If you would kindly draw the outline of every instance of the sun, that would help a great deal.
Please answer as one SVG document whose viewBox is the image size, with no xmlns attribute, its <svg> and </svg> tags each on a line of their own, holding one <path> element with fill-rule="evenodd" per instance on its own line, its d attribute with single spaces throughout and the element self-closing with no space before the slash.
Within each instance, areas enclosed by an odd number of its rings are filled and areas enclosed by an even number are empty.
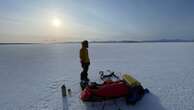
<svg viewBox="0 0 194 110">
<path fill-rule="evenodd" d="M 54 18 L 53 18 L 51 22 L 52 26 L 56 27 L 60 27 L 62 23 L 60 19 L 56 17 Z"/>
</svg>

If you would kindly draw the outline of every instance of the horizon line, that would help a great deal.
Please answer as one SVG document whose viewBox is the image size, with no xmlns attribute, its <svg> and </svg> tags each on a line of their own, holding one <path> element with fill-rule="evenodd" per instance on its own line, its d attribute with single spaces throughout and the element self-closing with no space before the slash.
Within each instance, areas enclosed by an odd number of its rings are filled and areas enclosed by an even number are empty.
<svg viewBox="0 0 194 110">
<path fill-rule="evenodd" d="M 88 40 L 90 44 L 91 43 L 144 43 L 149 42 L 147 43 L 151 42 L 149 43 L 154 42 L 152 43 L 157 42 L 194 42 L 194 39 L 190 40 L 178 39 L 169 39 L 171 40 L 166 39 L 163 39 L 159 40 L 90 40 L 92 41 Z M 13 44 L 56 44 L 71 43 L 80 43 L 83 41 L 66 41 L 62 42 L 0 42 L 0 45 Z"/>
</svg>

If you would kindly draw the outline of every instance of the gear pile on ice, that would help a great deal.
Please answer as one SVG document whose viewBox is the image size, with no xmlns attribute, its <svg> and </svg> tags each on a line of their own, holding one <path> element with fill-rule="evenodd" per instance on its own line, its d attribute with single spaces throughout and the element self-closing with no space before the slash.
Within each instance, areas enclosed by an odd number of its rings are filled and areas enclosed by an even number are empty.
<svg viewBox="0 0 194 110">
<path fill-rule="evenodd" d="M 100 101 L 109 100 L 117 98 L 123 97 L 126 99 L 126 103 L 129 104 L 136 104 L 136 102 L 140 100 L 146 93 L 150 93 L 148 89 L 144 89 L 140 82 L 128 74 L 123 74 L 125 75 L 119 76 L 114 72 L 108 71 L 109 74 L 104 74 L 104 70 L 99 72 L 100 78 L 103 82 L 102 84 L 98 84 L 95 82 L 81 81 L 80 85 L 83 91 L 81 93 L 80 97 L 82 101 Z"/>
</svg>

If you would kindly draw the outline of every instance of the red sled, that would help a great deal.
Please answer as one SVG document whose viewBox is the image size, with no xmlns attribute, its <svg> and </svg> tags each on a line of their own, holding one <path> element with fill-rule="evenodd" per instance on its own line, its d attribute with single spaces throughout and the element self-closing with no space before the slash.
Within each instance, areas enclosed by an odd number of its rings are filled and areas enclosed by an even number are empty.
<svg viewBox="0 0 194 110">
<path fill-rule="evenodd" d="M 82 101 L 101 101 L 108 100 L 116 98 L 125 97 L 128 104 L 129 103 L 133 104 L 135 103 L 143 97 L 146 92 L 148 92 L 147 88 L 145 92 L 145 90 L 138 81 L 132 78 L 131 76 L 127 75 L 125 76 L 124 74 L 123 80 L 119 80 L 115 81 L 109 80 L 104 81 L 102 84 L 98 84 L 94 82 L 87 86 L 85 88 L 81 93 L 80 97 Z M 131 78 L 133 79 L 130 79 Z"/>
</svg>

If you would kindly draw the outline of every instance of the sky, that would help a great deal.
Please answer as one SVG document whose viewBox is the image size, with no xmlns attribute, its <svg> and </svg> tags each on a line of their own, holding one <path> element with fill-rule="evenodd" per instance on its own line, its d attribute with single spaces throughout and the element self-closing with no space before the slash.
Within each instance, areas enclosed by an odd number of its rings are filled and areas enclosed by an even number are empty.
<svg viewBox="0 0 194 110">
<path fill-rule="evenodd" d="M 88 40 L 147 40 L 170 39 L 194 39 L 194 0 L 0 0 L 0 42 L 58 42 Z"/>
</svg>

